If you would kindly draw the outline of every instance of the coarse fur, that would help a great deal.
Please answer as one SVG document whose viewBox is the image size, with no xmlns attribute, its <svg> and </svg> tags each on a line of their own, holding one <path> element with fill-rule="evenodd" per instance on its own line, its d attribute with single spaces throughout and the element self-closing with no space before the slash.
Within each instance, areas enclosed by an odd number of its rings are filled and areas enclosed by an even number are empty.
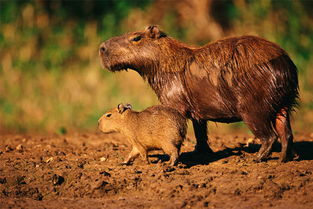
<svg viewBox="0 0 313 209">
<path fill-rule="evenodd" d="M 257 138 L 261 139 L 262 145 L 257 157 L 258 161 L 266 159 L 270 154 L 272 145 L 278 136 L 281 140 L 282 146 L 281 162 L 292 159 L 291 147 L 293 138 L 290 123 L 290 113 L 297 104 L 298 92 L 298 80 L 296 67 L 286 52 L 277 45 L 262 38 L 254 36 L 245 36 L 229 38 L 210 43 L 202 47 L 191 47 L 168 36 L 156 26 L 149 26 L 146 30 L 127 34 L 113 38 L 101 44 L 99 52 L 103 66 L 111 71 L 132 69 L 138 72 L 150 85 L 157 95 L 161 103 L 176 109 L 186 117 L 191 119 L 193 123 L 197 140 L 196 151 L 211 150 L 207 144 L 207 128 L 206 121 L 213 121 L 226 123 L 244 121 Z"/>
<path fill-rule="evenodd" d="M 178 161 L 181 144 L 185 138 L 187 126 L 186 123 L 186 119 L 176 110 L 162 105 L 158 105 L 150 107 L 141 112 L 133 111 L 130 105 L 119 104 L 118 107 L 111 110 L 104 114 L 99 120 L 99 128 L 101 131 L 106 133 L 116 131 L 114 132 L 119 132 L 126 136 L 127 140 L 132 146 L 132 150 L 127 159 L 122 163 L 129 164 L 139 155 L 140 155 L 149 162 L 147 152 L 156 149 L 162 149 L 166 154 L 170 155 L 170 164 L 175 165 Z"/>
</svg>

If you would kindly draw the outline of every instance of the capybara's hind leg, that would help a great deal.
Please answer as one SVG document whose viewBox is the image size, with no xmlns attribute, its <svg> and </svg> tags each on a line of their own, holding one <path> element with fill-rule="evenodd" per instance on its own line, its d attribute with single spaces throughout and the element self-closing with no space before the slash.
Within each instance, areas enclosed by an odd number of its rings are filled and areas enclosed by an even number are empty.
<svg viewBox="0 0 313 209">
<path fill-rule="evenodd" d="M 208 154 L 213 153 L 212 149 L 210 148 L 208 144 L 207 127 L 207 121 L 203 120 L 198 120 L 192 119 L 193 126 L 194 128 L 194 132 L 196 139 L 197 143 L 195 147 L 195 151 L 193 152 L 204 154 Z"/>
<path fill-rule="evenodd" d="M 265 160 L 271 155 L 272 147 L 277 138 L 277 137 L 272 127 L 272 126 L 271 122 L 264 117 L 264 118 L 260 117 L 261 114 L 252 114 L 252 118 L 250 113 L 247 117 L 243 117 L 243 121 L 244 121 L 255 136 L 255 137 L 260 139 L 262 144 L 260 149 L 256 156 L 256 157 L 255 161 L 260 162 Z"/>
<path fill-rule="evenodd" d="M 282 145 L 280 161 L 282 162 L 286 162 L 292 160 L 293 156 L 293 152 L 292 148 L 293 142 L 293 136 L 290 124 L 289 114 L 288 112 L 284 107 L 283 110 L 282 108 L 278 114 L 277 114 L 275 122 L 275 128 L 278 135 L 281 140 L 281 147 Z"/>
<path fill-rule="evenodd" d="M 176 148 L 175 150 L 173 150 L 170 154 L 170 165 L 172 166 L 176 166 L 178 164 L 179 158 L 179 154 Z"/>
</svg>

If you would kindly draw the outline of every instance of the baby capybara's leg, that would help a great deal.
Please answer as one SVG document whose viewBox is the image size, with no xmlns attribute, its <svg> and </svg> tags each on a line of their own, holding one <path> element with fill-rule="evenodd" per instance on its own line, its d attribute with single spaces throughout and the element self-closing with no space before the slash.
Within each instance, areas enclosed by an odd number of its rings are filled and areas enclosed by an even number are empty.
<svg viewBox="0 0 313 209">
<path fill-rule="evenodd" d="M 293 136 L 290 124 L 289 115 L 288 111 L 284 108 L 280 110 L 276 117 L 275 124 L 275 128 L 278 135 L 281 140 L 281 145 L 282 145 L 280 161 L 282 162 L 286 162 L 293 159 L 293 152 L 292 148 L 293 142 Z"/>
<path fill-rule="evenodd" d="M 195 147 L 195 151 L 193 152 L 204 154 L 208 154 L 213 153 L 212 149 L 210 148 L 208 144 L 207 125 L 207 121 L 203 120 L 198 120 L 192 119 L 194 130 L 195 135 L 197 143 Z"/>
<path fill-rule="evenodd" d="M 163 147 L 163 151 L 170 156 L 170 160 L 169 164 L 172 166 L 178 165 L 177 164 L 179 160 L 179 148 L 178 148 L 173 145 L 169 145 L 165 147 Z"/>
<path fill-rule="evenodd" d="M 260 149 L 256 156 L 256 161 L 258 162 L 266 160 L 271 154 L 273 144 L 277 139 L 277 137 L 272 127 L 271 123 L 266 117 L 262 117 L 262 114 L 250 114 L 245 117 L 243 117 L 243 121 L 244 121 L 255 136 L 255 137 L 260 139 L 262 144 Z"/>
<path fill-rule="evenodd" d="M 122 164 L 127 165 L 128 165 L 134 161 L 136 157 L 137 158 L 138 157 L 140 153 L 138 149 L 135 147 L 133 147 L 127 158 L 123 163 L 122 161 Z"/>
</svg>

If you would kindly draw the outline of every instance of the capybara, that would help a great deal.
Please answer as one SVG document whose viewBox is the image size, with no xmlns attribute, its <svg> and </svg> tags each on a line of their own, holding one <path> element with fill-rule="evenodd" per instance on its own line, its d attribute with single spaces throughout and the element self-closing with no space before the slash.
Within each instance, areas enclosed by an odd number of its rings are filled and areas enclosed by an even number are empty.
<svg viewBox="0 0 313 209">
<path fill-rule="evenodd" d="M 165 106 L 159 105 L 153 106 L 146 109 L 141 112 L 133 111 L 130 104 L 125 105 L 119 104 L 117 107 L 107 112 L 100 118 L 98 122 L 100 130 L 105 133 L 112 132 L 119 132 L 126 136 L 127 139 L 132 146 L 132 149 L 129 155 L 123 164 L 129 164 L 139 155 L 149 163 L 147 152 L 156 149 L 162 149 L 166 154 L 170 155 L 170 165 L 177 165 L 181 144 L 185 138 L 187 126 L 185 117 L 180 114 L 177 110 Z"/>
<path fill-rule="evenodd" d="M 224 39 L 213 42 L 201 47 L 191 47 L 168 36 L 156 26 L 149 26 L 144 31 L 129 33 L 118 37 L 114 37 L 100 44 L 99 53 L 103 66 L 111 71 L 130 69 L 137 71 L 150 85 L 155 92 L 162 104 L 167 105 L 177 110 L 186 117 L 192 120 L 197 141 L 195 151 L 202 152 L 212 152 L 207 143 L 207 121 L 228 123 L 240 121 L 244 121 L 254 135 L 263 142 L 255 160 L 260 161 L 269 157 L 273 143 L 279 137 L 282 145 L 281 158 L 282 163 L 292 159 L 292 149 L 293 137 L 290 122 L 290 113 L 297 106 L 298 92 L 298 79 L 296 67 L 286 52 L 276 44 L 259 37 L 251 36 L 243 36 Z"/>
</svg>

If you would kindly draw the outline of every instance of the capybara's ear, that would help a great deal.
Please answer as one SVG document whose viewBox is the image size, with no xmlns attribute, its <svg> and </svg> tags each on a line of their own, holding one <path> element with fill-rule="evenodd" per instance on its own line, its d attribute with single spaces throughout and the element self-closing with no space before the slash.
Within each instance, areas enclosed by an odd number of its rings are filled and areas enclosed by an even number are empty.
<svg viewBox="0 0 313 209">
<path fill-rule="evenodd" d="M 147 35 L 151 38 L 155 38 L 156 39 L 161 37 L 165 37 L 166 35 L 166 34 L 159 30 L 158 26 L 154 25 L 150 26 L 148 26 L 145 31 Z"/>
<path fill-rule="evenodd" d="M 132 105 L 128 103 L 128 104 L 125 105 L 125 108 L 128 109 L 132 109 Z"/>
<path fill-rule="evenodd" d="M 121 103 L 119 104 L 118 104 L 117 108 L 119 113 L 122 114 L 124 112 L 125 108 L 123 104 Z"/>
<path fill-rule="evenodd" d="M 119 113 L 122 114 L 125 110 L 130 109 L 133 107 L 129 104 L 123 105 L 121 102 L 117 107 Z"/>
</svg>

